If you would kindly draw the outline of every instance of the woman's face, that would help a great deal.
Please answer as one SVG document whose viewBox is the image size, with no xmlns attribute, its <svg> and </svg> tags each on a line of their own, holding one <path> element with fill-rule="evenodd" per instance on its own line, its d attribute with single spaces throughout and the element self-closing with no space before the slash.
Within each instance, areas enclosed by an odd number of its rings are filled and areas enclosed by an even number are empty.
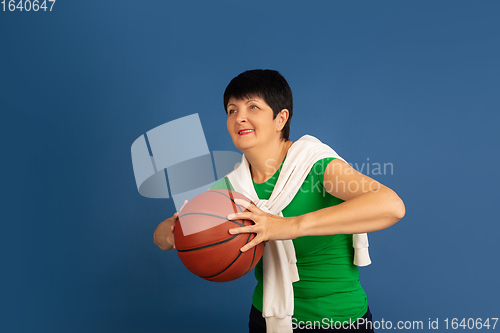
<svg viewBox="0 0 500 333">
<path fill-rule="evenodd" d="M 257 147 L 262 147 L 276 140 L 280 141 L 281 130 L 283 126 L 280 121 L 280 117 L 273 118 L 273 111 L 269 105 L 262 99 L 257 96 L 251 96 L 250 98 L 238 99 L 231 97 L 228 102 L 227 108 L 228 112 L 227 117 L 227 128 L 230 135 L 236 148 L 243 152 L 248 149 Z"/>
</svg>

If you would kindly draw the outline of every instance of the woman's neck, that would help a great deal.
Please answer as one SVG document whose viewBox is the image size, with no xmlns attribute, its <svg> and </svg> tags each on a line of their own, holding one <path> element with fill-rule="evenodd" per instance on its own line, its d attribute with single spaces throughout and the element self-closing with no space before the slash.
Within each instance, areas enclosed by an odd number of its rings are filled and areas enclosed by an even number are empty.
<svg viewBox="0 0 500 333">
<path fill-rule="evenodd" d="M 258 150 L 245 152 L 245 156 L 250 164 L 252 178 L 255 183 L 262 183 L 270 179 L 276 172 L 286 156 L 289 148 L 290 148 L 293 142 L 291 141 L 287 141 L 279 140 L 278 144 L 270 145 L 266 145 L 266 147 Z"/>
</svg>

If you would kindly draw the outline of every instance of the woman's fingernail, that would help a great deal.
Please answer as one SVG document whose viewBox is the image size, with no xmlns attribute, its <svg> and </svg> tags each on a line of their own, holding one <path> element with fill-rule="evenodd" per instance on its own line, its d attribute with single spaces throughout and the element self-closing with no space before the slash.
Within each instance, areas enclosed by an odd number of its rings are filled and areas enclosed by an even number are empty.
<svg viewBox="0 0 500 333">
<path fill-rule="evenodd" d="M 234 229 L 230 229 L 228 230 L 230 234 L 233 234 L 234 233 Z"/>
<path fill-rule="evenodd" d="M 229 214 L 227 217 L 227 219 L 231 220 L 235 218 L 236 216 L 236 214 L 232 213 L 234 214 Z"/>
</svg>

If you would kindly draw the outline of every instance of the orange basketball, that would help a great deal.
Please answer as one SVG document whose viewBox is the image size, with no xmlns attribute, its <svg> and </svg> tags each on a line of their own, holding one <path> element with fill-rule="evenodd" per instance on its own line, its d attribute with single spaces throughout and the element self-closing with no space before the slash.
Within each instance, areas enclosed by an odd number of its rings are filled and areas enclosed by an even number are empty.
<svg viewBox="0 0 500 333">
<path fill-rule="evenodd" d="M 252 220 L 228 220 L 226 215 L 247 211 L 243 206 L 238 205 L 234 202 L 235 198 L 251 201 L 238 192 L 227 190 L 210 190 L 200 194 L 187 203 L 179 214 L 179 220 L 174 229 L 175 243 L 180 258 L 184 265 L 193 273 L 206 280 L 218 282 L 224 282 L 237 279 L 252 270 L 262 256 L 265 244 L 261 243 L 246 252 L 241 252 L 240 248 L 252 240 L 256 234 L 248 233 L 231 235 L 229 229 L 253 224 Z"/>
</svg>

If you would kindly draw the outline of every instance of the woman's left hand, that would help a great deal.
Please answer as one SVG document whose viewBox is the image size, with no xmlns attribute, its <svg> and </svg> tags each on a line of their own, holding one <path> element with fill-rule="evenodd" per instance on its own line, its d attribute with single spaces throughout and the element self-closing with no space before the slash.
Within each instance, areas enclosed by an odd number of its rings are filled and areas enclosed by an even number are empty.
<svg viewBox="0 0 500 333">
<path fill-rule="evenodd" d="M 293 235 L 292 220 L 295 218 L 289 217 L 280 217 L 263 211 L 253 204 L 245 200 L 239 199 L 235 199 L 235 203 L 248 209 L 250 211 L 227 215 L 228 220 L 243 219 L 252 220 L 254 225 L 230 229 L 229 234 L 251 233 L 255 233 L 256 235 L 252 240 L 240 249 L 243 253 L 262 242 L 273 240 L 282 240 L 295 238 Z"/>
</svg>

